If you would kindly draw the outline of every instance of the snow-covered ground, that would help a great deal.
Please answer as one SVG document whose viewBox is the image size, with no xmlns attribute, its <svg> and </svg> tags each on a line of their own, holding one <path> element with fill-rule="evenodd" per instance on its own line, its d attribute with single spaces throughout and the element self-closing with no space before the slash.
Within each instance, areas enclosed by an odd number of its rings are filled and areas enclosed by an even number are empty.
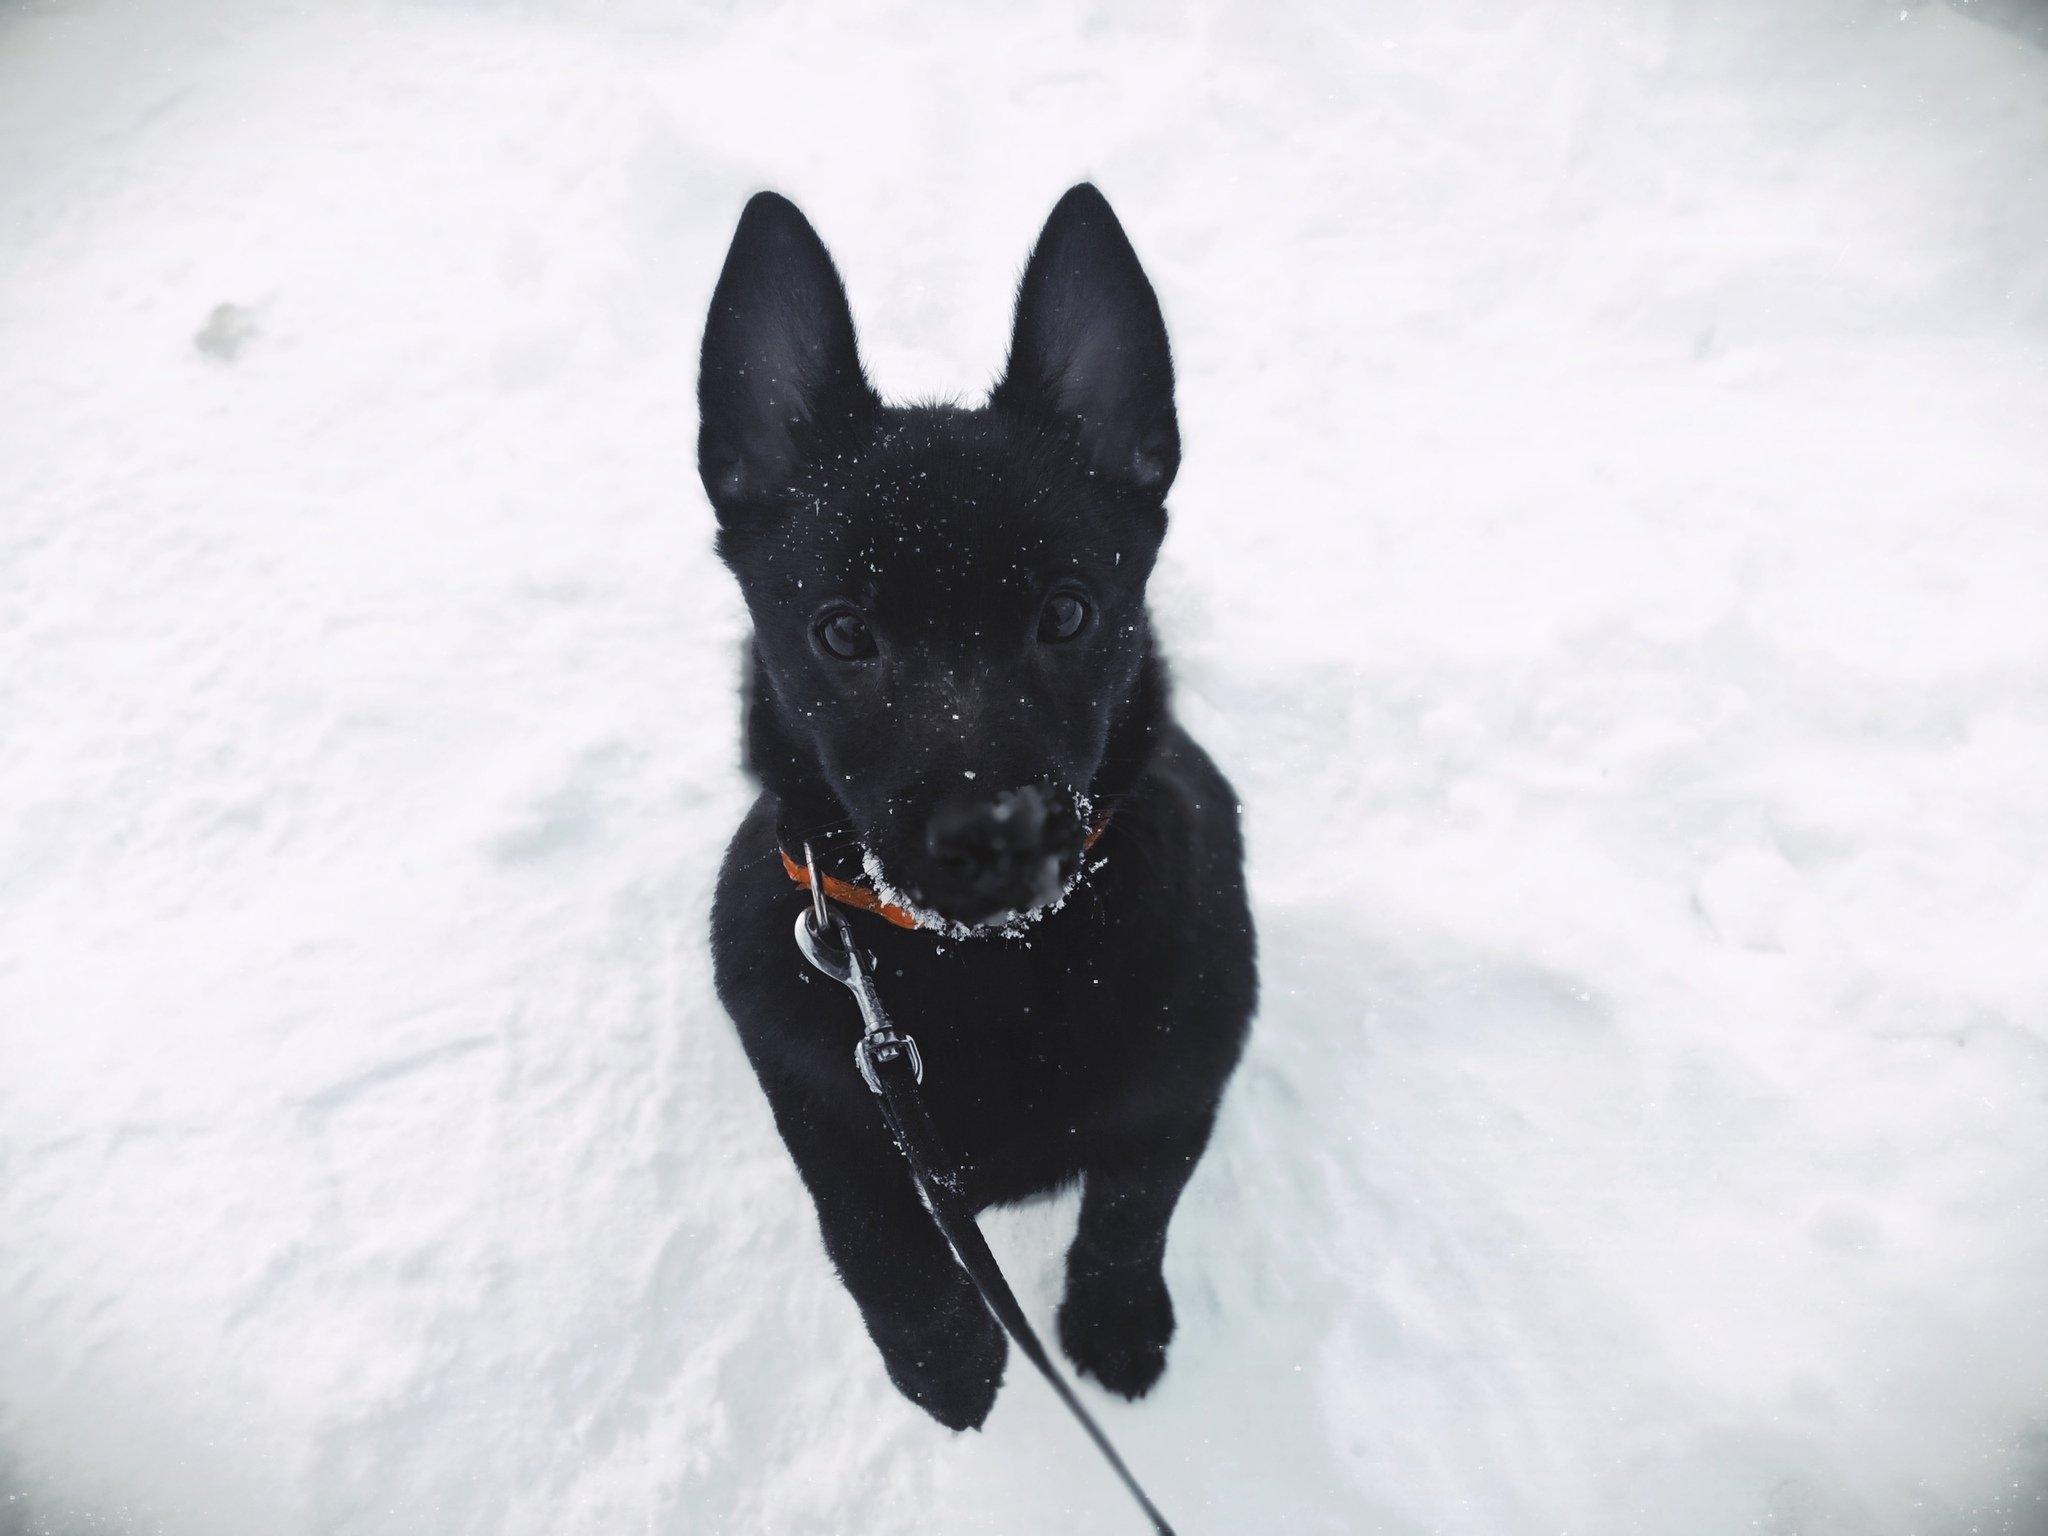
<svg viewBox="0 0 2048 1536">
<path fill-rule="evenodd" d="M 1188 720 L 1243 790 L 1266 962 L 1263 1015 L 1168 1254 L 1183 1327 L 1163 1386 L 1137 1407 L 1091 1398 L 1181 1530 L 1679 1536 L 2048 1533 L 2048 51 L 1924 0 L 1354 0 L 1347 4 L 940 6 L 449 0 L 16 0 L 0 6 L 0 1531 L 228 1536 L 1137 1532 L 1136 1514 L 1020 1361 L 985 1433 L 952 1438 L 894 1395 L 822 1255 L 807 1205 L 708 983 L 704 928 L 714 862 L 749 793 L 734 764 L 740 616 L 694 475 L 694 350 L 711 282 L 744 195 L 772 185 L 799 199 L 838 256 L 885 390 L 974 394 L 1000 365 L 1013 275 L 1053 198 L 1085 174 L 1111 195 L 1160 288 L 1178 351 L 1187 457 L 1156 601 Z M 1050 1314 L 1071 1201 L 989 1221 L 1029 1306 Z"/>
</svg>

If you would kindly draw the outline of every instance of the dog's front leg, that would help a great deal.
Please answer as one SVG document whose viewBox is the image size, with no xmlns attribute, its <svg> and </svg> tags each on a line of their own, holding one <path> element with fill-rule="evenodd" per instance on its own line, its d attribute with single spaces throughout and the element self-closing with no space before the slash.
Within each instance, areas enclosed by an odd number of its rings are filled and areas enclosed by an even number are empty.
<svg viewBox="0 0 2048 1536">
<path fill-rule="evenodd" d="M 826 1250 L 858 1306 L 894 1385 L 941 1423 L 956 1430 L 980 1427 L 1003 1380 L 1007 1339 L 916 1194 L 911 1170 L 880 1127 L 879 1112 L 872 1135 L 823 1126 L 814 1114 L 778 1115 L 784 1137 L 812 1194 Z"/>
<path fill-rule="evenodd" d="M 1207 1126 L 1198 1133 L 1160 1139 L 1141 1160 L 1088 1169 L 1077 1233 L 1068 1253 L 1066 1293 L 1057 1317 L 1063 1349 L 1076 1366 L 1107 1388 L 1131 1399 L 1145 1395 L 1161 1376 L 1176 1320 L 1162 1270 L 1168 1223 L 1206 1142 Z"/>
</svg>

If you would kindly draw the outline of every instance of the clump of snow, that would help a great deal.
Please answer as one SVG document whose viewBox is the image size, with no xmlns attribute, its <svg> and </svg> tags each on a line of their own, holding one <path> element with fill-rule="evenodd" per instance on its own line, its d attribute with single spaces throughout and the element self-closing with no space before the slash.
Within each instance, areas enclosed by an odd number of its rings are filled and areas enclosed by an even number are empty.
<svg viewBox="0 0 2048 1536">
<path fill-rule="evenodd" d="M 1058 192 L 1094 176 L 1131 229 L 1173 326 L 1187 456 L 1155 599 L 1185 718 L 1242 792 L 1266 974 L 1262 1017 L 1168 1250 L 1181 1334 L 1152 1399 L 1090 1403 L 1184 1531 L 1921 1534 L 2044 1530 L 2048 1281 L 2048 273 L 2048 53 L 1948 6 L 1378 0 L 1212 7 L 777 5 L 64 0 L 0 10 L 0 1444 L 0 1527 L 63 1533 L 1129 1532 L 1133 1512 L 1041 1384 L 1015 1371 L 984 1433 L 951 1438 L 894 1394 L 819 1246 L 809 1206 L 710 988 L 703 930 L 715 864 L 750 795 L 735 765 L 740 604 L 715 559 L 694 468 L 694 356 L 707 296 L 744 195 L 771 184 L 802 203 L 840 259 L 881 387 L 900 398 L 969 390 L 999 366 L 1015 270 Z M 987 1223 L 1034 1317 L 1055 1306 L 1072 1196 Z"/>
</svg>

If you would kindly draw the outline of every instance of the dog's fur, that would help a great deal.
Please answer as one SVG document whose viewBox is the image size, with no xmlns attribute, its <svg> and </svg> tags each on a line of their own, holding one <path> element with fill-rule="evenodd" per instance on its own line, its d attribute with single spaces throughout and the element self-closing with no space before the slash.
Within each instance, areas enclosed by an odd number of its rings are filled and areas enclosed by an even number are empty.
<svg viewBox="0 0 2048 1536">
<path fill-rule="evenodd" d="M 1206 1142 L 1255 1005 L 1256 973 L 1234 793 L 1207 756 L 1173 721 L 1143 599 L 1180 454 L 1167 339 L 1155 295 L 1107 202 L 1087 184 L 1070 190 L 1052 212 L 1021 281 L 1009 368 L 984 408 L 884 406 L 866 380 L 841 282 L 821 241 L 791 202 L 763 192 L 745 208 L 712 302 L 702 353 L 700 470 L 754 624 L 746 753 L 764 791 L 730 844 L 711 922 L 717 985 L 816 1207 L 824 1240 L 898 1388 L 948 1427 L 978 1427 L 1001 1382 L 1007 1343 L 924 1209 L 852 1057 L 861 1025 L 851 996 L 808 971 L 790 933 L 801 899 L 777 852 L 813 846 L 826 874 L 871 885 L 920 916 L 916 931 L 849 911 L 895 1023 L 920 1043 L 932 1113 L 965 1167 L 972 1207 L 1016 1201 L 1081 1180 L 1084 1194 L 1058 1326 L 1066 1354 L 1108 1389 L 1136 1398 L 1159 1379 L 1175 1320 L 1161 1270 L 1169 1218 Z"/>
</svg>

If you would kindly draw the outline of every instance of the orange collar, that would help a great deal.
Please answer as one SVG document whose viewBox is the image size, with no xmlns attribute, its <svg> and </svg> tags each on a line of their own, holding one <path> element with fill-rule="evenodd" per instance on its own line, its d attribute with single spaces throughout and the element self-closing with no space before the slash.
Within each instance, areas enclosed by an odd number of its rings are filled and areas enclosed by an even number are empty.
<svg viewBox="0 0 2048 1536">
<path fill-rule="evenodd" d="M 893 925 L 905 929 L 916 929 L 919 925 L 917 918 L 905 908 L 885 901 L 871 889 L 830 875 L 823 875 L 822 880 L 825 896 L 832 901 L 877 914 Z M 811 877 L 808 868 L 791 857 L 787 851 L 778 847 L 785 870 L 793 882 L 806 891 L 811 890 Z"/>
<path fill-rule="evenodd" d="M 876 914 L 894 926 L 905 929 L 915 929 L 921 926 L 916 916 L 904 907 L 886 901 L 870 888 L 825 874 L 822 881 L 825 896 L 832 901 Z M 810 870 L 777 845 L 786 873 L 793 882 L 806 891 L 811 889 Z M 1090 830 L 1084 842 L 1084 853 L 1090 850 L 1109 825 L 1110 815 L 1105 814 Z"/>
</svg>

